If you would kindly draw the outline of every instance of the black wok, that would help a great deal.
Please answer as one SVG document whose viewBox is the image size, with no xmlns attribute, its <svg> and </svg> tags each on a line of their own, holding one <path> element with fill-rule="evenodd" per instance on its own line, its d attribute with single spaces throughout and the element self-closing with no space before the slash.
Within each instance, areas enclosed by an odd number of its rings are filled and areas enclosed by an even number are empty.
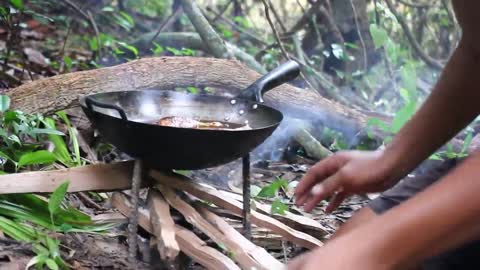
<svg viewBox="0 0 480 270">
<path fill-rule="evenodd" d="M 93 125 L 106 140 L 122 151 L 134 158 L 142 159 L 148 166 L 159 169 L 201 169 L 221 165 L 245 156 L 264 141 L 278 127 L 283 117 L 279 111 L 263 104 L 262 95 L 267 91 L 298 76 L 299 72 L 299 65 L 292 60 L 281 65 L 255 82 L 236 97 L 232 98 L 209 95 L 187 94 L 174 91 L 149 89 L 136 91 L 123 91 L 100 93 L 85 96 L 80 98 L 80 105 Z M 247 121 L 251 129 L 245 130 L 229 130 L 184 128 L 161 126 L 153 123 L 166 116 L 176 116 L 241 124 Z"/>
</svg>

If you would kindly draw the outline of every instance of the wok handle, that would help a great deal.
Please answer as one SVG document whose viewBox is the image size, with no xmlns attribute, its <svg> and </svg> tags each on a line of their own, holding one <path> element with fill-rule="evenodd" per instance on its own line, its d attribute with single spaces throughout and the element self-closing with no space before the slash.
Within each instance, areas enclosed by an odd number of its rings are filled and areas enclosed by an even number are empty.
<svg viewBox="0 0 480 270">
<path fill-rule="evenodd" d="M 92 98 L 88 96 L 85 99 L 85 103 L 89 110 L 94 111 L 93 109 L 93 105 L 94 105 L 101 108 L 112 109 L 116 110 L 119 114 L 122 119 L 122 120 L 126 121 L 128 120 L 125 112 L 122 108 L 116 105 L 104 103 L 97 101 Z"/>
<path fill-rule="evenodd" d="M 264 102 L 263 98 L 263 94 L 268 91 L 284 83 L 292 80 L 296 78 L 300 73 L 300 68 L 299 64 L 295 61 L 289 60 L 271 71 L 256 81 L 236 97 L 240 98 L 252 100 L 262 103 Z"/>
</svg>

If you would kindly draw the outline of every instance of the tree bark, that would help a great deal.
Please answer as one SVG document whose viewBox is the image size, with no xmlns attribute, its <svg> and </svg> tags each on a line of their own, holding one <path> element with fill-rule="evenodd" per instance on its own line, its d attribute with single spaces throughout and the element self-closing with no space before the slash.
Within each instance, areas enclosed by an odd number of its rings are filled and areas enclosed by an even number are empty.
<svg viewBox="0 0 480 270">
<path fill-rule="evenodd" d="M 171 89 L 190 86 L 201 87 L 213 87 L 227 89 L 233 94 L 243 89 L 260 77 L 261 75 L 235 60 L 191 57 L 154 57 L 146 58 L 115 66 L 86 71 L 64 74 L 39 80 L 8 90 L 6 94 L 11 97 L 13 108 L 29 113 L 38 112 L 47 114 L 77 105 L 78 98 L 91 93 L 152 88 L 163 89 Z M 311 119 L 312 125 L 322 125 L 341 132 L 349 139 L 364 128 L 368 118 L 366 114 L 328 100 L 313 91 L 296 88 L 288 84 L 284 84 L 266 93 L 265 98 L 267 104 L 277 108 L 288 116 L 304 119 Z"/>
</svg>

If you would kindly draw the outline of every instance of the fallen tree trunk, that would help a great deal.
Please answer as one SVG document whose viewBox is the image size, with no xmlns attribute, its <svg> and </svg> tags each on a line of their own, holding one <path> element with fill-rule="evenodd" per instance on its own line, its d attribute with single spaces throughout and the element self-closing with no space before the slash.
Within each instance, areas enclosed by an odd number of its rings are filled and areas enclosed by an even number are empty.
<svg viewBox="0 0 480 270">
<path fill-rule="evenodd" d="M 69 73 L 39 80 L 9 90 L 5 93 L 11 97 L 13 108 L 28 112 L 51 113 L 76 105 L 79 97 L 90 93 L 124 90 L 133 90 L 149 88 L 168 89 L 191 86 L 200 87 L 213 87 L 227 89 L 234 93 L 244 88 L 260 77 L 260 74 L 250 69 L 238 61 L 209 58 L 187 57 L 155 57 L 146 58 L 115 66 L 86 71 Z M 360 112 L 330 101 L 322 97 L 314 91 L 300 89 L 290 85 L 284 84 L 265 94 L 265 99 L 268 104 L 277 108 L 288 116 L 311 119 L 314 125 L 322 125 L 341 132 L 348 138 L 356 134 L 365 127 L 368 116 Z"/>
</svg>

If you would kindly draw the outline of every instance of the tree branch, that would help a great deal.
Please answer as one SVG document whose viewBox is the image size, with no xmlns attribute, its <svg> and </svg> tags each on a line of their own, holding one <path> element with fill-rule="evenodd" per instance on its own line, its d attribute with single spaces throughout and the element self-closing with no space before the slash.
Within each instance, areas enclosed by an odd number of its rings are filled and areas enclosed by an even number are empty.
<svg viewBox="0 0 480 270">
<path fill-rule="evenodd" d="M 429 66 L 435 69 L 440 70 L 444 67 L 443 66 L 442 64 L 436 60 L 432 58 L 423 51 L 420 44 L 417 42 L 409 28 L 404 18 L 398 13 L 393 4 L 391 0 L 385 0 L 386 3 L 389 9 L 396 18 L 406 35 L 413 49 L 418 56 Z"/>
<path fill-rule="evenodd" d="M 225 44 L 223 40 L 215 31 L 204 16 L 199 8 L 195 2 L 191 0 L 180 0 L 183 8 L 191 22 L 211 53 L 218 58 L 231 58 L 231 54 L 229 53 Z"/>
</svg>

